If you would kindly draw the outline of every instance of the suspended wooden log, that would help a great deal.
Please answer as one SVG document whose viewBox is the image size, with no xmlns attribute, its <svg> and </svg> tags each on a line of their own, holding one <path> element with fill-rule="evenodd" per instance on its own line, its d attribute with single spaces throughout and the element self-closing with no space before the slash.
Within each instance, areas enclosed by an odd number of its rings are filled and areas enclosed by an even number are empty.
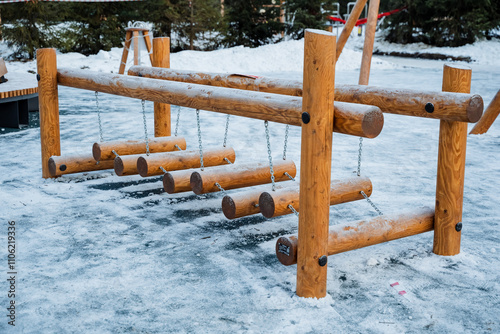
<svg viewBox="0 0 500 334">
<path fill-rule="evenodd" d="M 268 191 L 261 194 L 258 202 L 259 204 L 261 213 L 267 218 L 275 217 L 292 213 L 291 209 L 287 206 L 291 205 L 296 211 L 300 211 L 299 198 L 299 185 L 298 185 L 274 191 Z M 357 177 L 346 180 L 331 180 L 330 201 L 330 205 L 334 205 L 363 199 L 362 190 L 367 196 L 371 196 L 372 190 L 372 184 L 369 178 L 365 177 Z"/>
<path fill-rule="evenodd" d="M 332 255 L 369 246 L 418 234 L 434 230 L 434 211 L 429 208 L 424 208 L 402 214 L 396 215 L 385 215 L 370 219 L 344 224 L 336 225 L 330 228 L 328 236 L 328 244 L 327 249 L 328 255 Z M 288 236 L 278 238 L 276 245 L 276 253 L 279 261 L 284 265 L 289 266 L 297 263 L 297 252 L 299 244 L 298 240 L 296 236 Z"/>
<path fill-rule="evenodd" d="M 130 140 L 126 141 L 111 141 L 94 143 L 92 150 L 93 156 L 96 161 L 107 160 L 113 160 L 115 157 L 113 150 L 120 156 L 125 155 L 142 154 L 146 154 L 146 142 L 143 140 Z M 182 137 L 158 137 L 149 139 L 148 145 L 151 153 L 165 152 L 172 151 L 177 151 L 178 149 L 176 145 L 182 150 L 186 150 L 186 140 Z"/>
<path fill-rule="evenodd" d="M 216 167 L 192 173 L 190 181 L 192 190 L 197 194 L 207 193 L 220 191 L 216 184 L 217 183 L 225 190 L 247 187 L 263 184 L 270 183 L 271 179 L 269 165 L 265 163 L 252 163 L 254 164 L 224 166 Z M 275 181 L 278 182 L 290 180 L 286 173 L 293 177 L 296 175 L 296 167 L 293 161 L 287 160 L 278 160 L 274 165 L 274 171 Z"/>
<path fill-rule="evenodd" d="M 200 160 L 200 155 L 199 151 L 192 150 L 194 151 L 182 151 L 163 153 L 152 154 L 148 156 L 142 154 L 137 160 L 137 169 L 139 174 L 144 177 L 164 174 L 161 167 L 168 171 L 188 169 L 201 167 Z M 225 159 L 226 157 L 232 164 L 235 160 L 235 151 L 231 148 L 216 148 L 214 149 L 208 149 L 203 151 L 203 156 L 204 166 L 208 167 L 229 164 Z"/>
<path fill-rule="evenodd" d="M 190 179 L 191 175 L 194 171 L 198 171 L 200 169 L 189 169 L 187 170 L 171 171 L 164 174 L 163 179 L 163 186 L 165 191 L 170 194 L 191 191 Z"/>
<path fill-rule="evenodd" d="M 240 90 L 236 94 L 234 89 L 219 87 L 210 87 L 193 84 L 145 78 L 137 78 L 104 73 L 93 73 L 89 71 L 62 69 L 58 70 L 58 83 L 65 86 L 148 100 L 217 112 L 276 122 L 298 126 L 302 126 L 302 98 L 296 97 Z M 373 106 L 362 106 L 346 103 L 335 103 L 336 114 L 333 130 L 340 133 L 370 138 L 379 134 L 383 125 L 383 117 L 380 110 Z M 356 127 L 351 124 L 356 121 L 361 122 Z M 378 117 L 374 117 L 374 113 L 378 113 Z"/>
<path fill-rule="evenodd" d="M 140 154 L 137 154 L 133 155 L 127 155 L 119 156 L 114 159 L 114 170 L 117 176 L 122 176 L 134 175 L 138 174 L 137 167 L 137 159 L 142 155 Z"/>
<path fill-rule="evenodd" d="M 479 121 L 470 132 L 470 134 L 483 134 L 487 132 L 500 113 L 500 89 L 487 107 L 485 112 Z"/>
<path fill-rule="evenodd" d="M 55 156 L 50 157 L 48 161 L 48 169 L 51 177 L 55 177 L 67 174 L 93 171 L 109 169 L 113 169 L 113 160 L 109 160 L 98 162 L 89 154 L 83 154 L 79 155 L 75 155 Z"/>
<path fill-rule="evenodd" d="M 222 200 L 222 210 L 226 218 L 230 219 L 234 219 L 242 217 L 260 213 L 259 200 L 260 195 L 266 190 L 270 190 L 270 186 L 268 184 L 265 188 L 261 187 L 258 189 L 250 191 L 242 191 L 225 196 Z M 287 181 L 276 184 L 276 189 L 281 189 L 294 186 L 296 182 L 292 181 Z"/>
<path fill-rule="evenodd" d="M 382 112 L 419 117 L 476 123 L 481 116 L 484 107 L 482 98 L 478 95 L 464 94 L 419 90 L 401 89 L 354 85 L 337 85 L 335 89 L 335 123 L 338 117 L 342 117 L 337 109 L 338 101 L 376 106 L 380 108 Z M 257 77 L 238 75 L 230 75 L 210 73 L 201 73 L 190 71 L 165 69 L 137 66 L 133 66 L 129 71 L 129 75 L 137 75 L 159 79 L 241 89 L 295 96 L 302 96 L 302 82 L 297 80 L 287 80 L 263 77 Z M 287 123 L 291 125 L 300 125 L 292 123 Z"/>
</svg>

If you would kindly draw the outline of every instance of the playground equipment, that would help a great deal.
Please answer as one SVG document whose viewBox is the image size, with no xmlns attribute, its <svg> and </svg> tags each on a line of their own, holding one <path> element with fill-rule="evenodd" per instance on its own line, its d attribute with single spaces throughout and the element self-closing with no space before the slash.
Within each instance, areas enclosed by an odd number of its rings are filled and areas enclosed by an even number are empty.
<svg viewBox="0 0 500 334">
<path fill-rule="evenodd" d="M 483 134 L 487 132 L 500 113 L 500 89 L 495 96 L 486 109 L 486 110 L 480 120 L 478 121 L 470 132 L 470 134 Z"/>
<path fill-rule="evenodd" d="M 149 29 L 141 22 L 136 22 L 132 25 L 129 21 L 129 27 L 125 28 L 126 33 L 123 51 L 118 74 L 124 74 L 127 63 L 128 55 L 130 47 L 133 41 L 134 50 L 133 61 L 134 65 L 139 65 L 139 38 L 143 38 L 150 58 L 151 64 L 153 64 L 152 46 L 151 41 Z"/>
<path fill-rule="evenodd" d="M 320 298 L 326 295 L 326 267 L 328 255 L 416 234 L 434 229 L 434 253 L 441 255 L 453 255 L 459 253 L 462 208 L 467 122 L 476 122 L 481 116 L 483 107 L 481 97 L 469 94 L 471 71 L 465 68 L 445 66 L 443 78 L 443 93 L 342 85 L 334 89 L 336 49 L 335 36 L 321 31 L 307 30 L 305 34 L 303 82 L 229 75 L 222 80 L 220 75 L 176 71 L 158 68 L 131 68 L 130 74 L 137 73 L 137 77 L 77 70 L 57 68 L 55 50 L 41 48 L 37 53 L 39 80 L 42 157 L 42 177 L 51 177 L 49 160 L 64 161 L 68 172 L 101 169 L 101 164 L 89 164 L 72 156 L 61 156 L 60 146 L 57 86 L 61 85 L 187 107 L 300 126 L 302 130 L 301 143 L 301 170 L 298 203 L 295 191 L 286 196 L 286 203 L 291 199 L 300 210 L 298 236 L 282 237 L 277 242 L 277 257 L 286 264 L 297 262 L 297 292 L 299 296 Z M 441 119 L 435 210 L 419 211 L 393 217 L 384 216 L 329 231 L 329 208 L 332 203 L 332 194 L 344 201 L 360 198 L 359 193 L 370 194 L 371 186 L 366 178 L 331 183 L 332 132 L 372 138 L 379 134 L 384 121 L 380 111 L 412 116 Z M 215 167 L 207 179 L 202 172 L 190 173 L 190 187 L 202 193 L 224 183 L 227 189 L 239 184 L 249 185 L 241 175 L 246 167 L 230 166 Z M 177 174 L 189 175 L 189 171 L 169 171 L 164 178 Z M 249 208 L 234 205 L 234 215 Z M 173 191 L 186 187 L 185 178 L 183 184 L 174 183 Z M 149 173 L 149 160 L 146 165 L 140 168 L 144 175 Z M 345 188 L 345 182 L 352 182 L 352 191 Z M 210 87 L 200 81 L 214 83 Z M 219 169 L 229 176 L 226 180 Z M 261 174 L 252 172 L 252 178 Z M 186 153 L 179 151 L 170 154 Z"/>
</svg>

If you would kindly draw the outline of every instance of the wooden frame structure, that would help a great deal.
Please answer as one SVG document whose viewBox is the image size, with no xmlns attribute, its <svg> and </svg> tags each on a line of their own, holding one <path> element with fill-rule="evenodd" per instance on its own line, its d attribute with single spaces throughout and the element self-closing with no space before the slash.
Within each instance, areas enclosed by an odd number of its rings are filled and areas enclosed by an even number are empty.
<svg viewBox="0 0 500 334">
<path fill-rule="evenodd" d="M 443 93 L 388 89 L 359 86 L 334 86 L 336 54 L 336 38 L 332 34 L 317 30 L 305 30 L 304 75 L 303 83 L 269 79 L 228 76 L 223 80 L 214 80 L 209 87 L 206 82 L 214 79 L 214 75 L 177 73 L 161 68 L 144 69 L 134 68 L 129 71 L 138 77 L 57 68 L 55 49 L 40 49 L 37 53 L 39 79 L 41 144 L 42 150 L 42 177 L 51 178 L 49 160 L 63 159 L 67 165 L 74 165 L 72 172 L 99 170 L 102 166 L 89 164 L 74 157 L 61 155 L 59 121 L 58 85 L 90 90 L 194 108 L 293 125 L 302 126 L 301 146 L 300 209 L 298 236 L 283 237 L 278 240 L 276 248 L 279 260 L 295 257 L 297 265 L 297 292 L 299 296 L 320 298 L 326 296 L 327 256 L 338 252 L 332 250 L 332 237 L 337 248 L 350 250 L 431 230 L 435 230 L 434 253 L 442 255 L 453 255 L 459 253 L 462 208 L 467 122 L 475 122 L 481 117 L 483 105 L 480 95 L 470 95 L 470 69 L 445 66 L 443 81 Z M 441 124 L 439 146 L 438 178 L 436 193 L 436 209 L 416 212 L 396 217 L 380 217 L 372 221 L 357 223 L 351 228 L 333 232 L 329 230 L 329 208 L 331 204 L 331 174 L 332 132 L 376 138 L 383 124 L 380 111 L 412 116 L 440 119 Z M 156 126 L 161 128 L 170 127 L 168 116 Z M 290 265 L 294 261 L 281 261 Z"/>
<path fill-rule="evenodd" d="M 126 34 L 122 56 L 119 68 L 119 74 L 124 74 L 127 62 L 130 46 L 133 40 L 134 49 L 133 52 L 133 61 L 134 65 L 138 65 L 139 61 L 139 38 L 142 36 L 144 39 L 147 51 L 149 55 L 152 65 L 153 63 L 153 56 L 151 52 L 152 48 L 151 42 L 150 33 L 148 28 L 134 27 L 129 27 L 125 29 Z"/>
</svg>

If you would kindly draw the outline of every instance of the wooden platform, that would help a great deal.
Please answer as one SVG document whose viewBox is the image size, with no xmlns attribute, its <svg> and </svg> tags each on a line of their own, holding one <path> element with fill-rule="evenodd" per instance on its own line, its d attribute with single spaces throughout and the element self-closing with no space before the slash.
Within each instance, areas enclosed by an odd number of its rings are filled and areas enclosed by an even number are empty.
<svg viewBox="0 0 500 334">
<path fill-rule="evenodd" d="M 9 73 L 4 76 L 8 81 L 4 83 L 0 84 L 0 127 L 18 128 L 29 125 L 29 111 L 38 111 L 38 83 L 35 74 L 23 73 Z"/>
</svg>

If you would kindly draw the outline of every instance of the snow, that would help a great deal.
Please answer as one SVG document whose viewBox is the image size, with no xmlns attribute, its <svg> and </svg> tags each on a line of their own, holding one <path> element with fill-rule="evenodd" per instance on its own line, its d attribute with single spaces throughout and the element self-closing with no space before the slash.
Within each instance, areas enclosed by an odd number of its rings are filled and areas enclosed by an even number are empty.
<svg viewBox="0 0 500 334">
<path fill-rule="evenodd" d="M 276 238 L 297 233 L 297 219 L 293 214 L 268 220 L 258 215 L 229 221 L 224 218 L 220 206 L 223 195 L 219 193 L 196 196 L 191 193 L 170 195 L 163 192 L 161 178 L 119 177 L 110 172 L 95 172 L 45 180 L 41 178 L 39 129 L 33 128 L 16 131 L 0 130 L 2 157 L 0 161 L 0 220 L 4 227 L 0 235 L 2 254 L 6 260 L 6 221 L 15 220 L 17 228 L 18 282 L 16 331 L 26 333 L 78 332 L 93 333 L 139 332 L 274 333 L 368 333 L 466 332 L 491 333 L 500 332 L 500 210 L 497 192 L 500 180 L 500 125 L 497 121 L 486 135 L 468 137 L 461 254 L 449 258 L 432 254 L 432 232 L 329 257 L 327 297 L 319 300 L 299 298 L 295 294 L 296 266 L 284 267 L 277 261 L 274 251 Z M 373 184 L 372 201 L 386 214 L 434 205 L 439 120 L 385 114 L 384 130 L 377 138 L 363 141 L 362 175 L 370 177 Z M 253 49 L 239 47 L 209 52 L 184 51 L 171 55 L 172 68 L 212 72 L 258 74 L 300 80 L 303 60 L 302 41 L 288 41 Z M 62 154 L 90 152 L 92 144 L 99 138 L 94 92 L 59 87 Z M 371 79 L 373 85 L 406 89 L 440 90 L 443 62 L 374 57 Z M 144 136 L 140 101 L 106 94 L 99 94 L 105 140 L 140 139 Z M 487 41 L 462 49 L 460 55 L 473 56 L 472 92 L 482 95 L 487 106 L 499 88 L 500 67 L 496 53 L 484 50 L 499 50 L 498 41 Z M 231 116 L 228 144 L 236 150 L 236 162 L 268 161 L 263 122 Z M 334 133 L 332 177 L 339 179 L 350 177 L 357 168 L 359 139 Z M 58 54 L 58 63 L 60 67 L 117 73 L 122 49 L 87 57 L 76 54 Z M 337 66 L 336 79 L 337 84 L 357 84 L 361 55 L 355 40 L 348 42 Z M 375 217 L 376 213 L 365 200 L 331 207 L 331 225 Z M 225 115 L 201 111 L 203 147 L 220 146 L 223 142 Z M 190 149 L 198 148 L 195 110 L 181 108 L 179 135 L 186 137 Z M 285 126 L 273 122 L 269 125 L 273 160 L 281 159 Z M 291 126 L 287 155 L 300 168 L 300 128 Z M 36 70 L 36 63 L 9 62 L 9 73 Z M 153 103 L 146 102 L 146 114 L 149 133 L 153 128 Z M 0 286 L 0 305 L 7 307 L 6 280 Z M 12 331 L 5 318 L 0 321 L 0 333 Z M 407 293 L 401 296 L 390 284 L 398 281 Z M 179 108 L 172 106 L 173 121 Z M 7 262 L 0 265 L 6 276 Z"/>
</svg>

